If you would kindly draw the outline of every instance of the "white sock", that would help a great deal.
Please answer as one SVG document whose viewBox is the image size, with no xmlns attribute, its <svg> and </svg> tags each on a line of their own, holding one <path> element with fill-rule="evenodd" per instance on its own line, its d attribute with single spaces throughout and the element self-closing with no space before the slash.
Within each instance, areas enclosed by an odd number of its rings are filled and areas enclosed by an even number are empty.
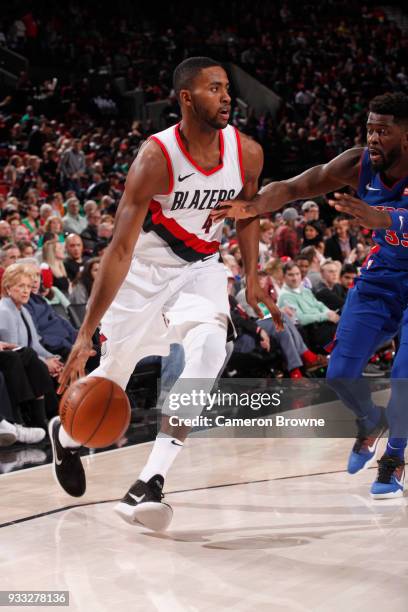
<svg viewBox="0 0 408 612">
<path fill-rule="evenodd" d="M 61 426 L 59 430 L 59 441 L 61 444 L 63 448 L 79 448 L 81 445 L 71 438 L 67 433 L 62 425 Z"/>
<path fill-rule="evenodd" d="M 183 448 L 183 442 L 173 437 L 166 434 L 160 433 L 156 438 L 150 455 L 147 462 L 140 475 L 139 479 L 147 483 L 154 475 L 159 474 L 165 478 L 169 469 L 173 463 L 181 449 Z"/>
</svg>

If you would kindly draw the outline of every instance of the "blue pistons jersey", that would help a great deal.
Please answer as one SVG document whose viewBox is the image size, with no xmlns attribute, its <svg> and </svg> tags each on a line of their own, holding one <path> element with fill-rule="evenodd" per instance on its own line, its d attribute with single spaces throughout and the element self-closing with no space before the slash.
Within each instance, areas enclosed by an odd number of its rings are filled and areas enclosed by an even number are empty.
<svg viewBox="0 0 408 612">
<path fill-rule="evenodd" d="M 372 237 L 377 246 L 376 250 L 379 256 L 393 267 L 408 269 L 408 176 L 400 179 L 391 186 L 387 186 L 382 180 L 379 172 L 374 172 L 371 166 L 368 149 L 365 149 L 361 159 L 357 196 L 366 203 L 375 207 L 380 210 L 385 210 L 389 212 L 392 218 L 392 225 L 390 229 L 374 231 Z"/>
<path fill-rule="evenodd" d="M 329 379 L 344 381 L 359 379 L 368 361 L 379 348 L 398 335 L 400 336 L 399 348 L 391 372 L 391 379 L 408 379 L 408 175 L 388 186 L 382 181 L 380 173 L 373 171 L 366 148 L 361 158 L 357 196 L 371 206 L 389 212 L 392 222 L 390 229 L 373 231 L 373 239 L 375 244 L 361 269 L 361 273 L 355 280 L 355 286 L 349 290 L 337 329 L 327 375 Z M 376 412 L 376 407 L 365 384 L 359 380 L 357 387 L 336 387 L 339 396 L 358 418 L 370 420 Z M 387 418 L 393 446 L 400 448 L 407 429 L 401 416 L 406 414 L 406 387 L 401 394 L 394 385 L 391 396 L 392 400 L 387 408 Z"/>
</svg>

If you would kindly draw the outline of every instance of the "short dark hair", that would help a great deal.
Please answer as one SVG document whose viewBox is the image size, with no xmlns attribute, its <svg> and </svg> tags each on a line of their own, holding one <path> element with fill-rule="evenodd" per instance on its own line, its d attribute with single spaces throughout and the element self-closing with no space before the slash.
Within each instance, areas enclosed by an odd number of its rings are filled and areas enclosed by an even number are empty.
<svg viewBox="0 0 408 612">
<path fill-rule="evenodd" d="M 31 241 L 25 240 L 21 240 L 23 241 L 18 241 L 15 246 L 16 246 L 19 248 L 20 252 L 25 248 L 30 246 L 34 248 L 34 246 Z"/>
<path fill-rule="evenodd" d="M 311 264 L 313 260 L 316 256 L 317 252 L 314 246 L 307 246 L 301 250 L 300 255 L 302 255 L 304 259 L 308 259 Z"/>
<path fill-rule="evenodd" d="M 377 96 L 370 101 L 369 108 L 370 112 L 383 115 L 393 115 L 396 123 L 408 121 L 408 95 L 402 92 L 395 92 L 391 93 L 387 93 Z"/>
<path fill-rule="evenodd" d="M 283 267 L 283 273 L 285 274 L 294 268 L 299 268 L 298 264 L 294 261 L 290 261 L 286 263 L 285 264 Z"/>
<path fill-rule="evenodd" d="M 311 262 L 310 257 L 306 254 L 302 254 L 302 252 L 295 256 L 294 260 L 297 264 L 298 261 L 308 261 L 309 265 Z"/>
<path fill-rule="evenodd" d="M 340 276 L 342 276 L 346 274 L 357 274 L 357 269 L 354 264 L 348 263 L 344 263 L 341 269 Z"/>
<path fill-rule="evenodd" d="M 218 66 L 223 67 L 220 63 L 208 57 L 190 57 L 179 64 L 175 69 L 173 75 L 173 87 L 178 98 L 181 90 L 190 88 L 194 79 L 199 73 L 202 70 L 206 68 Z"/>
<path fill-rule="evenodd" d="M 350 216 L 344 213 L 342 213 L 338 215 L 333 219 L 333 223 L 334 223 L 345 220 L 348 221 L 350 221 Z"/>
<path fill-rule="evenodd" d="M 94 264 L 100 262 L 100 257 L 96 256 L 91 258 L 86 261 L 82 270 L 78 274 L 74 282 L 75 286 L 81 283 L 85 286 L 88 295 L 90 295 L 92 288 L 94 280 L 91 273 L 91 270 Z"/>
</svg>

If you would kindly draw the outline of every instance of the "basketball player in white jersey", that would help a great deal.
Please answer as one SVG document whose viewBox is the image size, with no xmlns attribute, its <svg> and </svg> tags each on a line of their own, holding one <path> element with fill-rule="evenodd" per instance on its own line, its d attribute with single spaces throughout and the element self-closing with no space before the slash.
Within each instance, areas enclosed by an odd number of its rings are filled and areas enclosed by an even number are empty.
<svg viewBox="0 0 408 612">
<path fill-rule="evenodd" d="M 147 355 L 168 355 L 170 342 L 183 343 L 186 363 L 181 379 L 206 379 L 211 387 L 224 363 L 229 315 L 226 275 L 218 253 L 223 223 L 211 223 L 210 213 L 219 202 L 236 198 L 251 199 L 256 193 L 263 160 L 261 147 L 228 124 L 231 100 L 227 75 L 219 63 L 208 58 L 189 58 L 181 63 L 174 72 L 174 86 L 182 111 L 181 123 L 154 135 L 146 142 L 129 170 L 124 193 L 118 209 L 113 239 L 103 259 L 90 298 L 86 316 L 60 380 L 60 392 L 69 383 L 84 375 L 84 366 L 92 351 L 92 336 L 101 321 L 102 353 L 100 367 L 91 374 L 113 380 L 124 389 L 137 362 Z M 171 507 L 161 501 L 163 484 L 168 470 L 182 447 L 189 430 L 186 426 L 170 426 L 169 417 L 164 414 L 159 432 L 146 465 L 116 509 L 126 521 L 156 529 L 165 529 L 173 516 Z M 55 473 L 60 484 L 69 495 L 80 496 L 85 492 L 86 480 L 77 445 L 64 431 L 57 416 L 50 424 L 50 436 L 53 444 Z M 283 328 L 279 310 L 259 286 L 257 276 L 259 221 L 252 219 L 237 223 L 237 232 L 245 266 L 247 282 L 247 300 L 262 318 L 258 302 L 267 303 L 278 329 Z"/>
</svg>

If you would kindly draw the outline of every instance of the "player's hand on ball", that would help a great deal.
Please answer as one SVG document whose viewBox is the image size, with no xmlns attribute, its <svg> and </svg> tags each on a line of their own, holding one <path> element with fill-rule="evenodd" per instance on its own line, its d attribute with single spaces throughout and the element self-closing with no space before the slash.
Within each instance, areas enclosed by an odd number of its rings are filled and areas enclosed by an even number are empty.
<svg viewBox="0 0 408 612">
<path fill-rule="evenodd" d="M 244 200 L 236 200 L 232 201 L 227 201 L 223 202 L 212 211 L 210 215 L 214 223 L 220 221 L 226 218 L 239 219 L 244 219 L 254 217 L 256 217 L 258 213 L 253 205 Z"/>
<path fill-rule="evenodd" d="M 96 354 L 96 352 L 93 348 L 91 337 L 79 334 L 76 341 L 73 346 L 64 368 L 59 377 L 59 387 L 57 392 L 60 394 L 64 392 L 67 386 L 80 378 L 85 376 L 85 366 L 88 359 Z"/>
<path fill-rule="evenodd" d="M 258 282 L 247 278 L 246 298 L 248 303 L 254 310 L 259 318 L 263 318 L 264 317 L 263 313 L 258 304 L 261 303 L 265 304 L 271 314 L 275 327 L 277 331 L 282 331 L 284 327 L 281 310 L 276 305 L 272 298 L 261 287 Z"/>
<path fill-rule="evenodd" d="M 391 219 L 389 214 L 385 211 L 381 211 L 361 200 L 346 193 L 336 193 L 334 195 L 335 200 L 328 200 L 330 206 L 334 207 L 337 211 L 351 215 L 364 227 L 370 229 L 385 229 L 391 226 Z"/>
</svg>

